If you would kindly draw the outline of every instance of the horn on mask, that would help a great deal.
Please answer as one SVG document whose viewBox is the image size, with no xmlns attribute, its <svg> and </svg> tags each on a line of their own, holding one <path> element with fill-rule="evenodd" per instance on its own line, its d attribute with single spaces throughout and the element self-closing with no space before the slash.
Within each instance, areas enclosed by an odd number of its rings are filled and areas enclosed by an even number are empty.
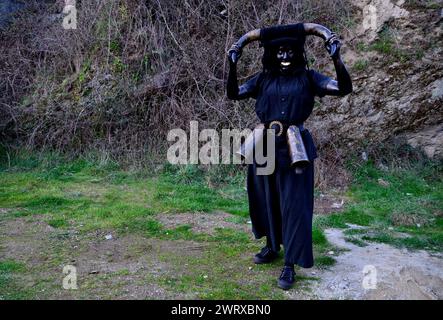
<svg viewBox="0 0 443 320">
<path fill-rule="evenodd" d="M 263 42 L 282 37 L 303 36 L 312 35 L 320 37 L 325 41 L 328 41 L 333 35 L 332 31 L 322 25 L 313 23 L 298 23 L 294 24 L 282 25 L 252 30 L 243 35 L 238 41 L 234 43 L 229 52 L 233 61 L 237 61 L 239 57 L 238 53 L 249 43 L 258 40 Z M 336 43 L 331 43 L 331 55 L 333 55 L 337 48 Z"/>
</svg>

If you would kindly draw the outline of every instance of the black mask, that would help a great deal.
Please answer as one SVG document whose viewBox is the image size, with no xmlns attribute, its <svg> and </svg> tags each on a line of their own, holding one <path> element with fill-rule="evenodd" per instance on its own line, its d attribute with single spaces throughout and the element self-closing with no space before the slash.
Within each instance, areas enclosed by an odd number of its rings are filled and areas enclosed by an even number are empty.
<svg viewBox="0 0 443 320">
<path fill-rule="evenodd" d="M 278 71 L 276 72 L 287 74 L 291 73 L 299 68 L 303 68 L 306 64 L 303 53 L 304 51 L 304 39 L 294 38 L 277 38 L 267 42 L 263 42 L 264 52 L 262 60 L 264 69 Z"/>
<path fill-rule="evenodd" d="M 279 65 L 279 69 L 282 73 L 286 73 L 290 71 L 294 68 L 295 64 L 295 53 L 293 49 L 289 46 L 285 46 L 283 45 L 278 48 L 276 56 Z"/>
</svg>

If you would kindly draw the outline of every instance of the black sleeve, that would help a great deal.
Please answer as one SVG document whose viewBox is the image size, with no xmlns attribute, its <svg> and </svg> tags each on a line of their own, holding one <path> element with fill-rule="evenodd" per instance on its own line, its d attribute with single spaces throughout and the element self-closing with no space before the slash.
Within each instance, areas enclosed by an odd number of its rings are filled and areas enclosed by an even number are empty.
<svg viewBox="0 0 443 320">
<path fill-rule="evenodd" d="M 309 75 L 310 80 L 314 90 L 315 95 L 320 97 L 324 97 L 327 93 L 327 86 L 328 84 L 331 80 L 331 78 L 313 70 L 309 70 L 310 74 Z"/>
<path fill-rule="evenodd" d="M 259 91 L 260 81 L 262 74 L 258 73 L 247 80 L 244 84 L 239 87 L 239 99 L 252 98 L 256 99 Z"/>
</svg>

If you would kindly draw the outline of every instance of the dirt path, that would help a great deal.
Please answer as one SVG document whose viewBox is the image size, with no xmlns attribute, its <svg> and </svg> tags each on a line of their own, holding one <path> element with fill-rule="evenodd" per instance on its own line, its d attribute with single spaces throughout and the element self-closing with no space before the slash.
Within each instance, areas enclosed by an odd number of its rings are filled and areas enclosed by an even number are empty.
<svg viewBox="0 0 443 320">
<path fill-rule="evenodd" d="M 417 251 L 413 252 L 406 250 L 398 249 L 388 245 L 377 243 L 369 243 L 364 248 L 345 241 L 342 230 L 334 229 L 327 229 L 326 233 L 328 240 L 337 247 L 349 250 L 335 257 L 337 262 L 331 269 L 322 271 L 318 270 L 314 271 L 321 281 L 312 285 L 313 296 L 322 299 L 443 299 L 443 260 L 441 256 L 431 256 L 427 251 Z M 366 266 L 368 272 L 366 276 L 376 273 L 376 288 L 365 290 L 362 285 L 365 275 L 363 271 Z M 369 280 L 368 284 L 373 284 Z"/>
</svg>

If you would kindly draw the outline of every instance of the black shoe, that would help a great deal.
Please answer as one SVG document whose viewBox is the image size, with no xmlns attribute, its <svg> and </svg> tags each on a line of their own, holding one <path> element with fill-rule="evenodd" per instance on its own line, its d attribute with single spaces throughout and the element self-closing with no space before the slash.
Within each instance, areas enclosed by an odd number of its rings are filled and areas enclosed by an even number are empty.
<svg viewBox="0 0 443 320">
<path fill-rule="evenodd" d="M 293 285 L 295 281 L 295 275 L 294 267 L 288 266 L 284 266 L 284 267 L 278 281 L 278 286 L 282 289 L 286 290 L 290 289 Z"/>
<path fill-rule="evenodd" d="M 278 257 L 278 253 L 274 251 L 270 248 L 269 247 L 265 247 L 261 249 L 260 253 L 259 253 L 254 256 L 254 262 L 257 264 L 262 264 L 269 263 L 276 259 Z"/>
</svg>

